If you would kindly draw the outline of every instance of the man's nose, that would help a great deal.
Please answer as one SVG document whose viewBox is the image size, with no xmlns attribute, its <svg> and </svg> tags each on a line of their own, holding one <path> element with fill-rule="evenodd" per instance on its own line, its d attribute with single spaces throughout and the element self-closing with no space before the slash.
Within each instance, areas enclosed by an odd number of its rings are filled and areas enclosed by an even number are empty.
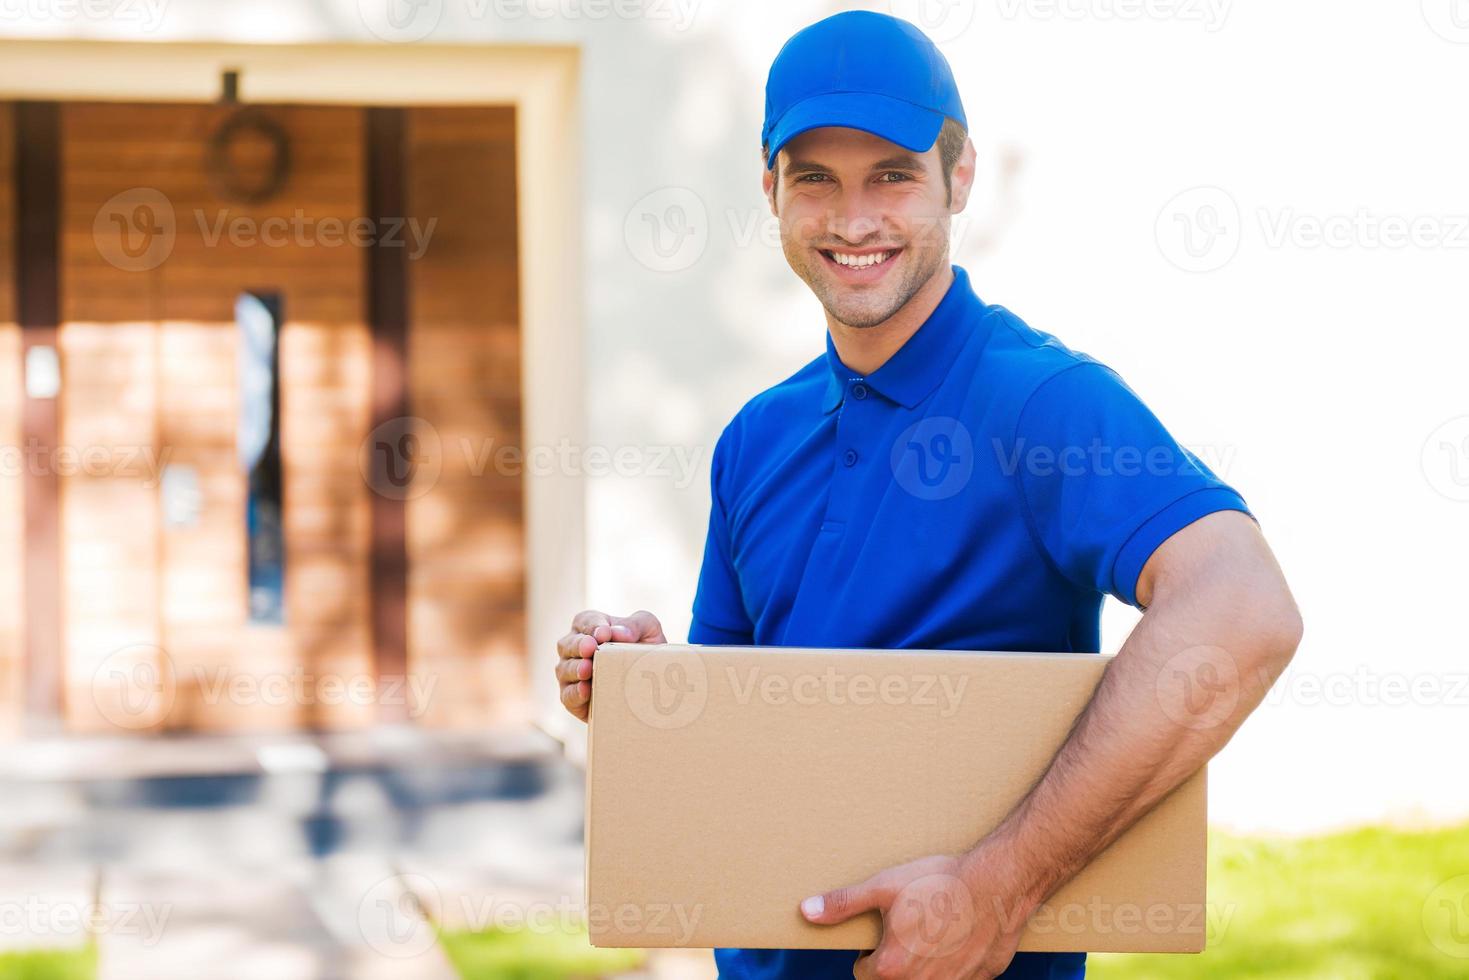
<svg viewBox="0 0 1469 980">
<path fill-rule="evenodd" d="M 855 246 L 880 231 L 882 224 L 880 213 L 860 194 L 846 195 L 840 205 L 829 212 L 828 234 L 838 237 Z"/>
</svg>

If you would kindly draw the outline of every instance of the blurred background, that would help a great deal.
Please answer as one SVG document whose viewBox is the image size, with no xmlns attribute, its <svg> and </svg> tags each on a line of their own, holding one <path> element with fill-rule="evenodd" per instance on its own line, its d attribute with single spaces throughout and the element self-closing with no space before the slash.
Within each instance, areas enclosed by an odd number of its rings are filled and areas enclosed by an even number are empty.
<svg viewBox="0 0 1469 980">
<path fill-rule="evenodd" d="M 685 636 L 707 518 L 709 456 L 720 429 L 745 400 L 822 352 L 821 308 L 786 265 L 758 183 L 764 72 L 784 39 L 820 16 L 859 5 L 912 19 L 942 46 L 960 81 L 978 154 L 978 189 L 952 240 L 980 295 L 1115 367 L 1189 448 L 1245 494 L 1288 573 L 1308 628 L 1294 665 L 1211 769 L 1211 950 L 1201 958 L 1094 957 L 1096 976 L 1469 977 L 1469 638 L 1464 615 L 1469 547 L 1469 129 L 1469 6 L 1460 0 L 1270 4 L 1243 0 L 897 0 L 874 4 L 713 0 L 0 0 L 0 977 L 711 976 L 708 954 L 592 951 L 581 931 L 582 731 L 556 704 L 551 648 L 576 609 L 653 610 L 675 641 Z M 1103 642 L 1119 647 L 1138 614 L 1109 602 Z"/>
</svg>

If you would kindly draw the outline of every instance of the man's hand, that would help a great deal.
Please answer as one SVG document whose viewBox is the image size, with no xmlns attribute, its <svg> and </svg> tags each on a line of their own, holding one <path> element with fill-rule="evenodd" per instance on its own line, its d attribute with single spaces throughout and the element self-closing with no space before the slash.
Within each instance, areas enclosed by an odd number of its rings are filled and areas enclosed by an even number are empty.
<svg viewBox="0 0 1469 980">
<path fill-rule="evenodd" d="M 1013 959 L 1025 921 L 1037 906 L 1010 883 L 1011 875 L 981 847 L 961 857 L 931 856 L 885 870 L 863 882 L 807 899 L 801 905 L 802 914 L 811 922 L 825 925 L 838 924 L 866 911 L 878 910 L 884 923 L 879 948 L 857 960 L 853 975 L 860 980 L 896 978 L 929 978 L 949 980 L 988 980 L 1001 974 Z"/>
<path fill-rule="evenodd" d="M 607 641 L 661 644 L 667 642 L 660 623 L 649 611 L 638 611 L 626 617 L 613 616 L 596 610 L 584 610 L 574 617 L 570 632 L 557 642 L 558 660 L 555 670 L 560 686 L 560 700 L 569 712 L 584 721 L 588 718 L 592 689 L 593 657 L 598 645 Z"/>
</svg>

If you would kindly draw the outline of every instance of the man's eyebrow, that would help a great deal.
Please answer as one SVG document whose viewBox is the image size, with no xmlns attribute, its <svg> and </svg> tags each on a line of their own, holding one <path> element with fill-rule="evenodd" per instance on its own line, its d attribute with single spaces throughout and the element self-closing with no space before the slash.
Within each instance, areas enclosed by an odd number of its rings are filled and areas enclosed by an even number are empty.
<svg viewBox="0 0 1469 980">
<path fill-rule="evenodd" d="M 869 169 L 873 171 L 894 170 L 908 170 L 918 172 L 923 171 L 923 165 L 918 156 L 908 153 L 900 153 L 874 162 Z M 823 174 L 830 175 L 836 172 L 829 167 L 816 161 L 796 159 L 788 161 L 784 166 L 782 172 L 783 177 L 792 177 L 810 174 Z"/>
<path fill-rule="evenodd" d="M 822 174 L 830 174 L 835 173 L 829 167 L 813 161 L 805 160 L 789 160 L 785 165 L 782 172 L 783 176 L 800 175 L 815 173 Z"/>
<path fill-rule="evenodd" d="M 871 169 L 876 170 L 904 169 L 909 170 L 920 171 L 924 168 L 918 157 L 914 155 L 905 153 L 888 157 L 874 163 Z"/>
</svg>

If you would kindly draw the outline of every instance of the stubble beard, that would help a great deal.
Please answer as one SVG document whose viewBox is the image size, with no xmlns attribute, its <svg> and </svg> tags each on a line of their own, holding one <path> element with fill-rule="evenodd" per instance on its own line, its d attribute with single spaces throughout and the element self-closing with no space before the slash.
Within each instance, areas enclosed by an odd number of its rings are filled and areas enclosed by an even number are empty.
<svg viewBox="0 0 1469 980">
<path fill-rule="evenodd" d="M 924 248 L 911 241 L 903 244 L 899 260 L 903 266 L 895 283 L 883 283 L 878 290 L 853 290 L 834 280 L 829 270 L 824 267 L 827 260 L 808 245 L 783 243 L 783 250 L 792 269 L 808 286 L 832 319 L 841 324 L 858 329 L 874 327 L 884 323 L 905 306 L 912 298 L 942 267 L 947 258 L 947 247 Z"/>
</svg>

